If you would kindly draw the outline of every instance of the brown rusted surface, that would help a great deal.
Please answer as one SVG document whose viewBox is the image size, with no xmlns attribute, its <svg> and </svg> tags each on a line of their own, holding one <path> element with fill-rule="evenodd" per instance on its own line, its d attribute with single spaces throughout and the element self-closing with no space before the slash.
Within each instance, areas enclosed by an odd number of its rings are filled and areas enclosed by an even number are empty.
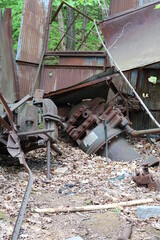
<svg viewBox="0 0 160 240">
<path fill-rule="evenodd" d="M 153 178 L 152 174 L 149 173 L 148 167 L 147 165 L 143 167 L 142 172 L 143 173 L 141 173 L 136 170 L 135 175 L 134 177 L 133 175 L 133 181 L 139 186 L 145 186 L 149 188 L 151 190 L 160 190 L 160 182 L 158 179 L 157 181 L 153 180 Z"/>
<path fill-rule="evenodd" d="M 88 99 L 88 98 L 92 99 L 96 97 L 94 96 L 101 97 L 107 99 L 108 93 L 108 86 L 106 85 L 106 81 L 110 80 L 114 77 L 119 76 L 119 74 L 114 73 L 113 69 L 110 69 L 105 72 L 103 72 L 99 74 L 93 76 L 78 84 L 72 85 L 71 87 L 67 87 L 59 90 L 50 92 L 44 96 L 52 98 L 53 101 L 57 104 L 62 104 L 71 103 L 75 104 L 79 102 L 83 99 Z"/>
<path fill-rule="evenodd" d="M 27 61 L 25 62 L 39 63 L 44 46 L 45 42 L 45 33 L 49 8 L 50 0 L 40 0 L 42 1 L 34 0 L 25 0 L 24 2 L 22 15 L 22 19 L 19 38 L 18 49 L 16 59 L 18 60 Z"/>
<path fill-rule="evenodd" d="M 38 65 L 37 67 L 30 65 L 25 64 L 25 65 L 20 64 L 20 61 L 29 63 L 34 64 L 39 64 L 46 44 L 47 39 L 47 27 L 49 20 L 49 16 L 51 0 L 40 0 L 42 1 L 34 0 L 36 1 L 29 0 L 25 0 L 24 3 L 22 17 L 20 32 L 16 60 L 18 60 L 17 64 L 18 66 L 18 77 L 20 85 L 20 92 L 21 96 L 19 97 L 24 97 L 26 94 L 31 93 L 31 85 L 33 84 L 36 77 L 36 69 L 38 69 Z M 36 88 L 39 87 L 39 79 L 38 79 Z"/>
<path fill-rule="evenodd" d="M 32 89 L 36 75 L 38 67 L 38 65 L 24 64 L 23 64 L 20 62 L 19 61 L 17 65 L 18 71 L 18 77 L 19 81 L 20 93 L 19 92 L 20 98 L 21 98 L 28 94 L 28 93 L 31 94 Z M 38 78 L 38 81 L 40 81 L 40 75 Z M 38 83 L 36 87 L 39 88 L 39 84 Z"/>
<path fill-rule="evenodd" d="M 139 0 L 110 0 L 109 15 L 112 15 L 117 13 L 122 12 L 131 8 L 133 8 L 139 5 Z"/>
<path fill-rule="evenodd" d="M 92 68 L 94 69 L 85 68 L 73 67 L 74 66 L 70 67 L 66 66 L 67 67 L 61 66 L 45 66 L 44 70 L 44 74 L 43 81 L 41 88 L 43 88 L 47 94 L 47 92 L 55 92 L 61 89 L 64 89 L 72 86 L 79 83 L 92 76 L 101 72 L 102 72 L 103 69 L 96 69 L 96 67 Z"/>
<path fill-rule="evenodd" d="M 102 32 L 104 36 L 106 46 L 107 46 L 113 58 L 122 70 L 128 70 L 144 66 L 155 63 L 160 61 L 160 56 L 159 52 L 160 52 L 159 44 L 160 28 L 159 29 L 160 10 L 155 8 L 156 4 L 160 2 L 159 0 L 158 2 L 150 4 L 144 7 L 112 17 L 107 20 L 105 20 L 100 23 Z"/>
<path fill-rule="evenodd" d="M 11 9 L 6 9 L 3 18 L 1 19 L 0 30 L 0 59 L 1 57 L 0 64 L 0 71 L 1 83 L 0 81 L 1 87 L 1 91 L 2 91 L 5 98 L 9 102 L 13 102 L 17 99 L 18 99 L 19 88 L 17 78 L 14 57 L 12 45 L 12 38 L 11 19 Z"/>
<path fill-rule="evenodd" d="M 144 6 L 142 5 L 155 1 L 153 0 L 110 0 L 109 15 L 111 15 L 122 12 L 126 10 L 128 10 L 132 8 L 135 8 L 139 6 Z"/>
</svg>

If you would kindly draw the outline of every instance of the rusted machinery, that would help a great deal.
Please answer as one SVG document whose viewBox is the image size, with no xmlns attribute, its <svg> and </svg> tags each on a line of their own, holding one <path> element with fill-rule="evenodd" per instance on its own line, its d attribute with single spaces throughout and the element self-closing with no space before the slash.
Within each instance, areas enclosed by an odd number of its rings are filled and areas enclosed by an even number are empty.
<svg viewBox="0 0 160 240">
<path fill-rule="evenodd" d="M 58 132 L 58 125 L 63 126 L 57 114 L 57 108 L 53 102 L 49 99 L 43 99 L 43 95 L 44 91 L 38 89 L 35 94 L 34 98 L 32 98 L 28 95 L 16 103 L 8 105 L 4 98 L 0 92 L 0 100 L 2 104 L 0 106 L 1 113 L 0 116 L 0 157 L 4 159 L 9 156 L 19 159 L 20 164 L 24 165 L 29 175 L 29 180 L 17 219 L 12 236 L 12 240 L 16 240 L 18 237 L 23 218 L 27 204 L 30 194 L 33 182 L 33 177 L 32 173 L 25 160 L 25 153 L 32 150 L 43 147 L 47 147 L 47 174 L 48 180 L 50 177 L 50 146 L 54 151 L 61 152 L 54 145 L 55 142 L 57 142 Z"/>
<path fill-rule="evenodd" d="M 112 107 L 110 106 L 106 106 L 106 103 L 104 99 L 97 98 L 93 100 L 82 101 L 82 103 L 76 106 L 72 109 L 67 122 L 67 127 L 66 131 L 73 140 L 75 140 L 82 150 L 88 154 L 93 154 L 95 153 L 104 156 L 106 155 L 106 142 L 108 146 L 108 155 L 110 159 L 118 161 L 131 161 L 140 158 L 140 156 L 129 144 L 125 139 L 124 134 L 129 134 L 134 137 L 136 137 L 151 133 L 160 133 L 160 129 L 151 129 L 139 131 L 136 131 L 129 126 L 129 121 L 123 115 L 119 108 Z M 105 126 L 106 128 L 107 136 L 105 133 Z"/>
<path fill-rule="evenodd" d="M 139 186 L 145 186 L 149 188 L 151 190 L 160 190 L 160 180 L 156 180 L 156 181 L 154 180 L 152 174 L 149 172 L 148 165 L 145 165 L 144 167 L 143 165 L 142 172 L 138 171 L 136 169 L 135 174 L 135 176 L 133 176 L 133 181 Z"/>
</svg>

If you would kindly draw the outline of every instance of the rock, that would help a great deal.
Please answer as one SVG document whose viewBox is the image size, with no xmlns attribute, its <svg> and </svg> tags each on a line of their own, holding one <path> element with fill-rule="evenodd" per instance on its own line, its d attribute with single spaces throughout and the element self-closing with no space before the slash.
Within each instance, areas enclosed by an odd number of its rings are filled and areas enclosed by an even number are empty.
<svg viewBox="0 0 160 240">
<path fill-rule="evenodd" d="M 158 195 L 157 197 L 156 195 L 156 200 L 159 201 L 160 201 L 160 195 Z"/>
<path fill-rule="evenodd" d="M 66 167 L 61 167 L 57 168 L 54 172 L 54 174 L 59 175 L 63 175 L 68 172 L 68 168 Z"/>
<path fill-rule="evenodd" d="M 66 240 L 83 240 L 81 237 L 77 236 L 75 237 L 73 237 Z"/>
<path fill-rule="evenodd" d="M 72 183 L 65 184 L 65 187 L 67 187 L 71 188 L 75 187 L 75 184 L 73 183 Z"/>
<path fill-rule="evenodd" d="M 26 172 L 19 172 L 18 175 L 19 179 L 24 180 L 24 179 L 28 179 L 28 173 Z"/>
<path fill-rule="evenodd" d="M 6 178 L 2 175 L 0 175 L 0 182 L 2 182 L 6 181 Z"/>
<path fill-rule="evenodd" d="M 63 191 L 62 188 L 59 188 L 58 191 L 58 193 L 62 194 Z"/>
<path fill-rule="evenodd" d="M 155 217 L 160 216 L 160 206 L 138 206 L 137 209 L 137 215 L 139 219 L 149 219 L 151 217 Z"/>
</svg>

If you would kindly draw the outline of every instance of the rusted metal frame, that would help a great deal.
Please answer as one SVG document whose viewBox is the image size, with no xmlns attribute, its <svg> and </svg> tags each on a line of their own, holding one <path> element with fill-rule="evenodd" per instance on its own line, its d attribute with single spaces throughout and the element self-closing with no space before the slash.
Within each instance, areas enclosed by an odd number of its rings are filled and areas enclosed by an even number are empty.
<svg viewBox="0 0 160 240">
<path fill-rule="evenodd" d="M 20 158 L 19 159 L 19 163 L 24 165 L 29 175 L 29 179 L 21 206 L 14 228 L 11 240 L 17 240 L 18 238 L 22 222 L 25 212 L 25 211 L 28 201 L 30 195 L 33 182 L 33 177 L 32 173 L 25 160 L 25 157 L 23 152 L 21 148 L 20 141 L 14 125 L 12 113 L 9 108 L 6 102 L 1 93 L 0 94 L 0 99 L 5 110 L 7 114 L 12 130 L 9 131 L 8 141 L 7 144 L 7 149 L 11 156 Z"/>
<path fill-rule="evenodd" d="M 72 26 L 79 15 L 79 13 L 77 13 L 77 14 L 69 26 L 65 32 L 63 36 L 60 40 L 56 47 L 53 49 L 56 50 L 58 48 L 61 43 L 68 32 L 70 30 L 71 26 Z"/>
<path fill-rule="evenodd" d="M 65 2 L 63 3 L 72 9 L 77 12 L 81 15 L 88 19 L 89 20 L 93 22 L 93 19 L 89 17 L 87 17 L 89 16 L 85 14 L 77 9 L 73 7 L 69 4 Z"/>
<path fill-rule="evenodd" d="M 84 68 L 91 69 L 103 69 L 103 66 L 98 66 L 100 65 L 95 66 L 91 65 L 82 65 L 84 66 L 80 65 L 44 65 L 44 68 L 59 69 L 71 68 L 86 69 Z M 22 65 L 32 66 L 38 66 L 38 64 L 36 65 L 34 64 L 36 63 L 22 62 Z"/>
<path fill-rule="evenodd" d="M 50 24 L 54 21 L 62 7 L 64 3 L 63 1 L 62 1 L 57 10 L 51 19 Z"/>
<path fill-rule="evenodd" d="M 67 37 L 78 43 L 82 43 L 81 42 L 76 40 L 67 34 L 66 35 Z M 62 33 L 66 33 L 65 32 L 57 27 L 53 26 L 52 27 L 62 32 Z M 89 47 L 83 44 L 83 46 L 84 46 L 90 50 L 91 50 Z"/>
<path fill-rule="evenodd" d="M 51 51 L 45 52 L 45 57 L 50 56 L 55 56 L 70 57 L 106 57 L 106 56 L 105 52 L 99 51 L 78 51 L 72 50 L 74 51 Z"/>
<path fill-rule="evenodd" d="M 12 112 L 11 112 L 9 107 L 8 106 L 8 105 L 5 100 L 2 94 L 0 92 L 0 99 L 5 110 L 7 115 L 12 128 L 13 130 L 14 128 L 13 117 Z"/>
<path fill-rule="evenodd" d="M 40 134 L 44 133 L 45 134 L 47 132 L 52 132 L 56 130 L 54 129 L 44 129 L 40 130 L 27 132 L 18 133 L 18 135 L 19 137 L 27 135 L 27 136 L 32 135 Z"/>
<path fill-rule="evenodd" d="M 45 48 L 42 53 L 40 61 L 38 67 L 35 79 L 32 86 L 31 92 L 31 96 L 33 96 L 35 89 L 36 84 L 38 79 L 38 77 L 40 73 L 41 67 L 43 62 L 45 50 Z"/>
<path fill-rule="evenodd" d="M 77 9 L 73 7 L 69 4 L 64 1 L 62 1 L 58 8 L 56 12 L 53 16 L 51 20 L 51 24 L 52 23 L 58 14 L 61 9 L 63 5 L 64 4 L 72 9 L 77 12 L 81 15 L 85 17 L 91 21 L 93 22 L 93 19 L 92 19 L 82 12 Z"/>
<path fill-rule="evenodd" d="M 79 50 L 82 46 L 85 41 L 86 43 L 86 41 L 88 37 L 92 31 L 92 29 L 96 26 L 93 25 L 87 34 L 84 38 L 82 42 L 78 47 L 77 50 Z"/>
<path fill-rule="evenodd" d="M 0 116 L 0 121 L 1 125 L 3 125 L 9 132 L 11 129 L 8 123 Z"/>
<path fill-rule="evenodd" d="M 23 162 L 25 163 L 23 163 L 29 175 L 29 179 L 26 189 L 22 202 L 21 206 L 16 222 L 16 224 L 15 224 L 12 236 L 12 240 L 17 240 L 19 235 L 20 230 L 23 219 L 27 205 L 28 201 L 31 191 L 34 179 L 33 175 L 30 169 L 25 161 Z"/>
<path fill-rule="evenodd" d="M 53 69 L 51 70 L 56 69 L 88 69 L 92 70 L 96 69 L 95 70 L 99 69 L 102 70 L 103 68 L 103 66 L 98 66 L 100 65 L 96 66 L 98 65 L 95 66 L 91 65 L 93 66 L 87 65 L 53 65 L 55 66 L 50 65 L 46 66 L 48 65 L 44 66 L 48 69 Z"/>
</svg>

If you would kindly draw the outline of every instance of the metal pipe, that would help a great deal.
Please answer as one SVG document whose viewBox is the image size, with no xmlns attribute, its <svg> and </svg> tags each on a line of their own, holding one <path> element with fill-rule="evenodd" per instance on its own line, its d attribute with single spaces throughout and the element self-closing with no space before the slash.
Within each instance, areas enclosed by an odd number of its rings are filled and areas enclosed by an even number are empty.
<svg viewBox="0 0 160 240">
<path fill-rule="evenodd" d="M 41 129 L 43 130 L 39 130 L 28 132 L 26 132 L 18 133 L 19 138 L 20 136 L 29 135 L 33 135 L 45 133 L 49 132 L 53 132 L 56 130 L 54 129 Z"/>
<path fill-rule="evenodd" d="M 51 144 L 51 146 L 52 150 L 53 150 L 59 154 L 61 156 L 62 155 L 62 151 L 59 149 L 53 144 Z"/>
<path fill-rule="evenodd" d="M 160 128 L 151 129 L 139 130 L 135 130 L 133 129 L 128 125 L 127 124 L 125 128 L 129 134 L 134 137 L 138 137 L 149 134 L 160 134 Z"/>
</svg>

